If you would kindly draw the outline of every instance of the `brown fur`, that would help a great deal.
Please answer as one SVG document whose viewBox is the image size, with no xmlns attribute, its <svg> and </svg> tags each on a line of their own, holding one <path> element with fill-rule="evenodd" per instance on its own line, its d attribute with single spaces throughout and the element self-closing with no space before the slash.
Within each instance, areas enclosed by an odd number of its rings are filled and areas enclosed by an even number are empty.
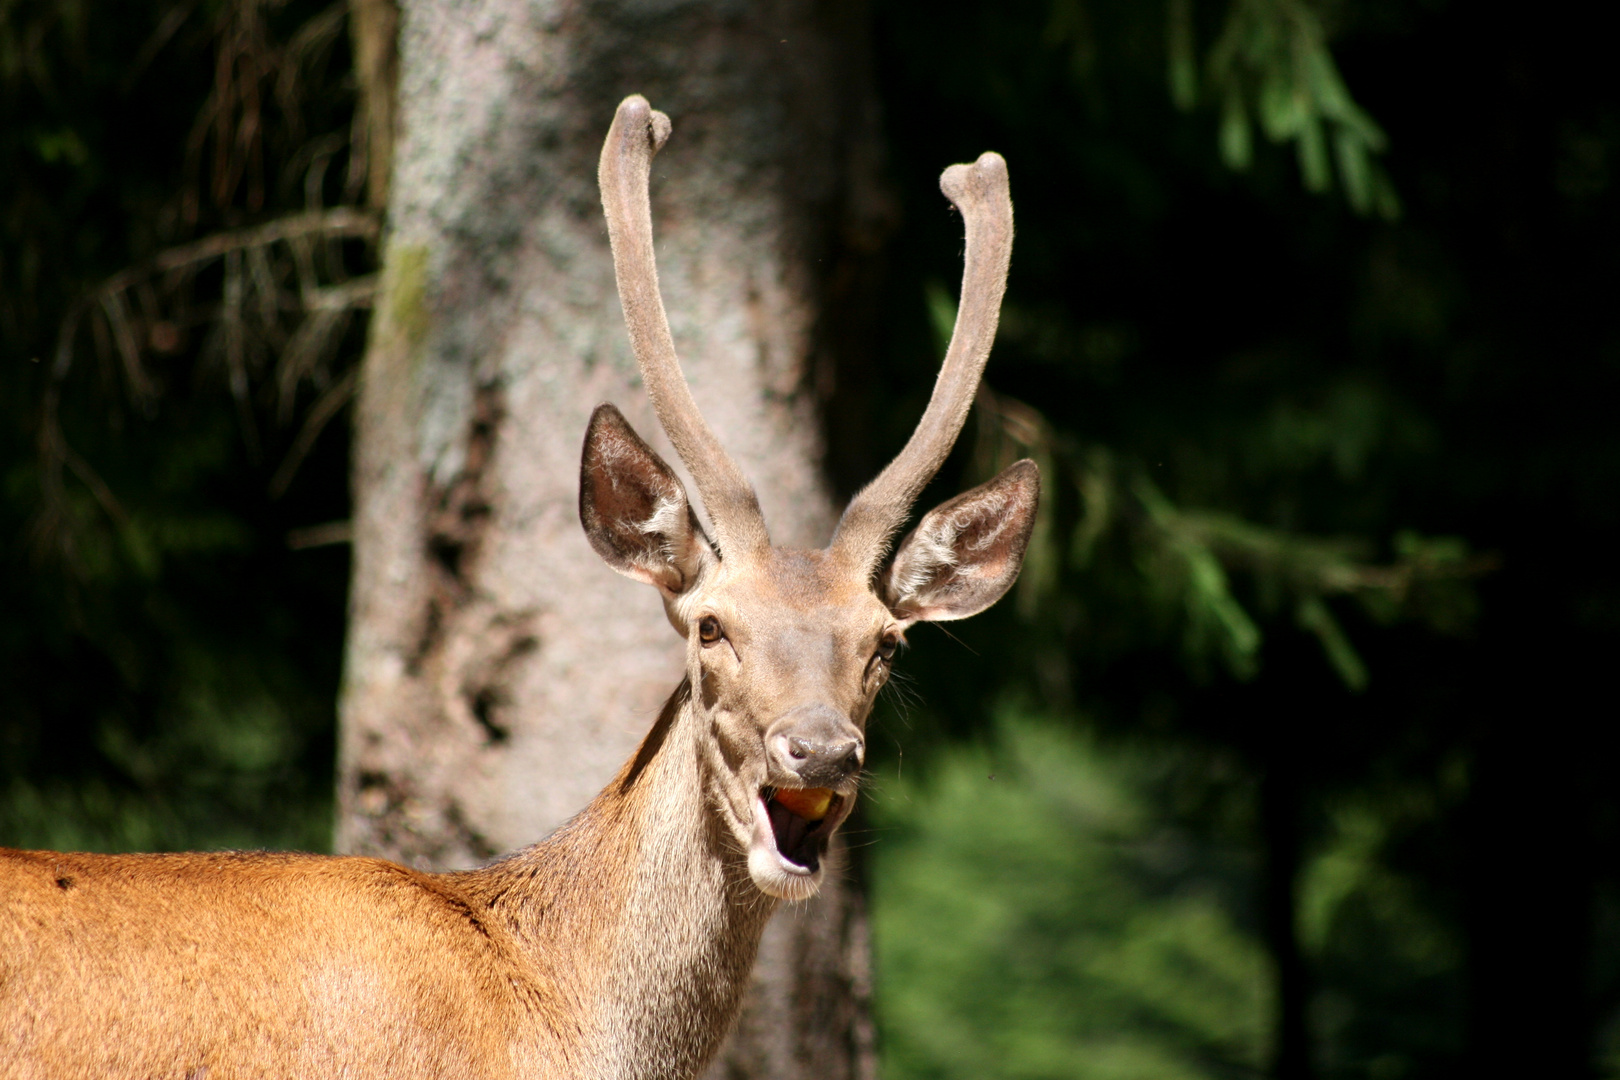
<svg viewBox="0 0 1620 1080">
<path fill-rule="evenodd" d="M 0 850 L 0 1077 L 22 1079 L 100 1078 L 641 1076 L 691 1075 L 712 1055 L 733 1017 L 764 922 L 775 905 L 747 884 L 745 859 L 711 828 L 701 805 L 699 740 L 684 685 L 671 699 L 638 755 L 585 811 L 547 840 L 478 871 L 425 874 L 383 860 L 255 852 L 161 855 L 96 855 Z"/>
</svg>

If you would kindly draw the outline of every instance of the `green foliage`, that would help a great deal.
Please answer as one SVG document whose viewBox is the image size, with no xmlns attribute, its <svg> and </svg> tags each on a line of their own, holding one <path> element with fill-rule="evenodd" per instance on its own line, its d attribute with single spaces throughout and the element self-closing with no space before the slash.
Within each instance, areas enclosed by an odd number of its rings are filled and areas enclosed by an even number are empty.
<svg viewBox="0 0 1620 1080">
<path fill-rule="evenodd" d="M 1231 170 L 1246 171 L 1255 163 L 1254 129 L 1256 125 L 1270 142 L 1294 146 L 1300 180 L 1312 194 L 1329 191 L 1336 173 L 1347 202 L 1358 215 L 1398 219 L 1401 205 L 1393 182 L 1377 160 L 1389 143 L 1381 127 L 1353 98 L 1334 58 L 1320 5 L 1301 0 L 1233 0 L 1195 10 L 1194 0 L 1165 0 L 1162 45 L 1153 58 L 1164 70 L 1169 99 L 1180 111 L 1194 112 L 1207 103 L 1217 112 L 1215 142 L 1220 157 Z M 1050 0 L 1041 43 L 1067 52 L 1070 77 L 1089 92 L 1094 117 L 1109 107 L 1100 100 L 1104 57 L 1139 59 L 1146 50 L 1142 30 L 1152 25 L 1156 12 L 1137 3 L 1126 12 L 1107 0 Z M 1200 38 L 1207 40 L 1207 51 L 1200 55 Z"/>
<path fill-rule="evenodd" d="M 153 421 L 141 424 L 150 438 L 131 448 L 75 425 L 76 443 L 103 465 L 115 515 L 85 485 L 69 484 L 49 523 L 39 516 L 39 467 L 25 456 L 6 473 L 5 520 L 17 542 L 6 552 L 4 596 L 10 617 L 0 627 L 8 672 L 0 698 L 0 837 L 9 845 L 101 850 L 132 850 L 272 846 L 324 849 L 330 844 L 332 715 L 346 558 L 342 552 L 288 552 L 281 508 L 266 508 L 261 487 L 224 491 L 246 468 L 231 416 L 217 411 L 178 430 Z M 291 501 L 285 511 L 301 516 L 317 506 L 310 491 Z"/>
<path fill-rule="evenodd" d="M 308 744 L 328 724 L 329 703 L 300 692 L 307 676 L 289 669 L 286 660 L 253 652 L 235 656 L 183 640 L 146 734 L 113 709 L 94 718 L 76 752 L 100 758 L 102 769 L 83 776 L 51 775 L 43 769 L 11 778 L 0 792 L 0 826 L 9 845 L 60 850 L 170 850 L 265 847 L 316 850 L 329 849 L 332 807 L 329 785 L 311 782 Z"/>
<path fill-rule="evenodd" d="M 1128 1078 L 1251 1076 L 1264 1072 L 1273 1052 L 1275 979 L 1255 914 L 1264 861 L 1256 832 L 1256 779 L 1184 745 L 1141 739 L 1107 743 L 1086 727 L 1004 711 L 984 745 L 957 745 L 934 758 L 922 774 L 884 775 L 873 792 L 871 818 L 881 842 L 872 849 L 873 911 L 885 1075 L 897 1077 Z M 1409 1075 L 1426 1058 L 1456 1054 L 1464 952 L 1460 936 L 1401 858 L 1401 846 L 1466 797 L 1467 781 L 1456 761 L 1424 781 L 1333 803 L 1302 864 L 1297 886 L 1300 945 L 1324 979 L 1312 1018 L 1326 1070 L 1339 1075 Z M 1437 1008 L 1451 1012 L 1451 1025 L 1434 1025 L 1419 1018 Z"/>
<path fill-rule="evenodd" d="M 1240 680 L 1252 678 L 1259 669 L 1263 632 L 1232 586 L 1231 571 L 1251 576 L 1256 607 L 1267 616 L 1290 610 L 1294 625 L 1313 636 L 1346 689 L 1365 690 L 1370 673 L 1325 598 L 1352 596 L 1374 620 L 1387 624 L 1414 617 L 1443 632 L 1464 633 L 1474 606 L 1470 579 L 1493 568 L 1493 560 L 1473 557 L 1460 537 L 1426 538 L 1409 529 L 1395 534 L 1393 562 L 1380 565 L 1366 559 L 1368 544 L 1355 538 L 1325 539 L 1257 525 L 1230 513 L 1185 510 L 1171 503 L 1140 464 L 1128 465 L 1106 447 L 1086 445 L 1056 430 L 1037 410 L 985 389 L 978 397 L 979 432 L 973 472 L 987 479 L 1019 457 L 1032 457 L 1041 468 L 1048 494 L 1019 583 L 1020 610 L 1035 617 L 1043 600 L 1058 602 L 1074 595 L 1073 577 L 1111 572 L 1093 561 L 1115 533 L 1140 576 L 1135 588 L 1157 609 L 1160 626 L 1179 625 L 1187 664 L 1206 676 L 1215 661 Z M 1267 464 L 1291 470 L 1325 456 L 1346 479 L 1358 479 L 1378 425 L 1366 407 L 1341 407 L 1337 398 L 1330 407 L 1341 416 L 1304 415 L 1287 408 L 1272 426 Z M 926 291 L 931 324 L 943 350 L 955 318 L 954 304 L 936 284 Z M 1053 497 L 1054 490 L 1077 495 L 1074 505 Z"/>
<path fill-rule="evenodd" d="M 1265 951 L 1244 914 L 1246 888 L 1252 888 L 1254 851 L 1213 846 L 1169 813 L 1166 788 L 1177 783 L 1177 754 L 1164 748 L 1110 749 L 1045 721 L 1005 715 L 987 749 L 961 746 L 933 761 L 925 777 L 886 777 L 874 794 L 872 816 L 883 842 L 874 849 L 873 918 L 885 1076 L 897 1078 L 1096 1078 L 1136 1080 L 1260 1075 L 1269 1057 L 1272 986 Z"/>
<path fill-rule="evenodd" d="M 901 442 L 935 366 L 951 290 L 961 255 L 959 224 L 941 211 L 933 185 L 939 166 L 994 147 L 1011 163 L 1019 229 L 1007 301 L 978 416 L 978 436 L 928 498 L 1026 453 L 1042 463 L 1044 521 L 1016 601 L 939 635 L 921 627 L 905 664 L 924 700 L 895 703 L 873 746 L 902 745 L 907 773 L 941 767 L 1009 694 L 1059 719 L 1085 716 L 1106 743 L 1150 735 L 1165 752 L 1231 765 L 1264 793 L 1240 841 L 1263 854 L 1255 935 L 1274 962 L 1273 1072 L 1290 1076 L 1584 1075 L 1612 1068 L 1620 1010 L 1620 904 L 1614 726 L 1597 721 L 1620 633 L 1615 502 L 1620 454 L 1613 417 L 1620 346 L 1607 292 L 1620 269 L 1620 110 L 1595 11 L 1501 22 L 1461 4 L 1057 0 L 1033 7 L 881 3 L 879 49 L 898 185 L 908 200 L 884 344 L 896 371 L 874 395 L 875 461 Z"/>
<path fill-rule="evenodd" d="M 324 339 L 281 327 L 282 311 L 321 291 L 357 254 L 316 233 L 301 237 L 252 223 L 342 191 L 328 169 L 350 126 L 352 99 L 326 65 L 341 40 L 343 7 L 276 0 L 181 5 L 157 0 L 92 8 L 70 0 L 0 6 L 0 358 L 0 406 L 8 420 L 0 447 L 0 593 L 8 617 L 0 625 L 0 844 L 105 850 L 278 846 L 323 849 L 330 845 L 332 739 L 347 558 L 345 550 L 290 551 L 289 530 L 346 515 L 346 431 L 297 423 L 338 384 L 333 355 L 358 343 L 329 319 Z M 285 345 L 297 371 L 271 369 L 264 346 Z M 286 462 L 311 466 L 294 486 Z"/>
<path fill-rule="evenodd" d="M 1340 798 L 1326 806 L 1322 828 L 1302 867 L 1297 887 L 1300 945 L 1322 977 L 1313 1018 L 1324 1071 L 1340 1075 L 1407 1075 L 1420 1070 L 1425 1062 L 1455 1056 L 1461 1049 L 1465 948 L 1462 932 L 1434 903 L 1419 874 L 1400 864 L 1402 841 L 1442 820 L 1466 796 L 1466 778 L 1455 760 L 1424 781 L 1408 778 L 1398 788 Z"/>
<path fill-rule="evenodd" d="M 1210 50 L 1207 63 L 1209 94 L 1220 102 L 1219 146 L 1224 161 L 1235 170 L 1248 169 L 1253 159 L 1251 117 L 1273 143 L 1293 142 L 1303 183 L 1311 192 L 1326 192 L 1332 181 L 1329 145 L 1347 200 L 1359 214 L 1375 213 L 1393 221 L 1401 210 L 1393 185 L 1375 159 L 1388 143 L 1383 131 L 1352 99 L 1329 50 L 1321 22 L 1310 6 L 1300 0 L 1231 0 L 1224 26 Z M 1171 0 L 1170 79 L 1177 105 L 1187 109 L 1195 105 L 1190 0 Z"/>
</svg>

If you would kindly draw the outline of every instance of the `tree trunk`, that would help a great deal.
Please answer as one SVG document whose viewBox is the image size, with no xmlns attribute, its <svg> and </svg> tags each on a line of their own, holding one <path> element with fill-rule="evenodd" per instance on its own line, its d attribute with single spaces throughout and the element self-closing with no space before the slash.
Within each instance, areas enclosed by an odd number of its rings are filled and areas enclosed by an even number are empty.
<svg viewBox="0 0 1620 1080">
<path fill-rule="evenodd" d="M 828 319 L 829 274 L 882 230 L 884 203 L 873 180 L 874 110 L 860 9 L 852 3 L 547 4 L 536 0 L 406 0 L 400 14 L 397 115 L 382 288 L 362 372 L 355 473 L 355 564 L 341 716 L 338 847 L 430 868 L 465 867 L 540 838 L 583 806 L 631 751 L 681 676 L 681 645 L 652 590 L 615 575 L 590 550 L 576 518 L 579 443 L 592 406 L 611 399 L 677 469 L 640 385 L 619 307 L 595 179 L 597 154 L 618 100 L 639 91 L 674 119 L 674 135 L 654 166 L 653 207 L 664 295 L 687 374 L 701 408 L 755 484 L 777 543 L 822 546 L 834 519 L 825 484 L 815 386 Z M 819 900 L 779 914 L 766 938 L 740 1033 L 714 1070 L 727 1076 L 834 1077 L 871 1075 L 865 919 L 854 874 L 831 872 Z"/>
</svg>

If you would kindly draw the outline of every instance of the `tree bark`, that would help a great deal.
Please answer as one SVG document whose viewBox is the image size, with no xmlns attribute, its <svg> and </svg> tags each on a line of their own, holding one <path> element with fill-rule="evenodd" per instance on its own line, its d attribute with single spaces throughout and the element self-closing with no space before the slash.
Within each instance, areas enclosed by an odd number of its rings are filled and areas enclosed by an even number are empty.
<svg viewBox="0 0 1620 1080">
<path fill-rule="evenodd" d="M 675 134 L 654 165 L 653 202 L 661 279 L 676 341 L 699 405 L 756 485 L 776 543 L 822 546 L 834 518 L 824 480 L 816 392 L 834 283 L 826 268 L 845 266 L 884 229 L 887 205 L 875 180 L 875 106 L 863 41 L 864 13 L 856 3 L 547 3 L 536 0 L 407 0 L 400 8 L 398 89 L 383 282 L 362 371 L 355 470 L 355 562 L 340 726 L 338 847 L 434 868 L 466 867 L 540 838 L 583 806 L 628 755 L 681 675 L 681 646 L 652 590 L 615 575 L 589 549 L 576 516 L 579 446 L 591 407 L 611 399 L 679 470 L 645 399 L 624 329 L 595 182 L 596 157 L 618 100 L 639 91 L 673 118 Z M 713 1071 L 728 1076 L 871 1076 L 865 915 L 853 873 L 833 871 L 819 900 L 778 914 L 762 948 L 754 990 L 736 1039 Z"/>
</svg>

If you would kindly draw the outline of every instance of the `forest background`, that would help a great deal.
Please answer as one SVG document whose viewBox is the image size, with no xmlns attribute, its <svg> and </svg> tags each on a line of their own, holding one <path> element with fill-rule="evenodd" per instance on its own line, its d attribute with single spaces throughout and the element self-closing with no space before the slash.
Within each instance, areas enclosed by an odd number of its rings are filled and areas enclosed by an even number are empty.
<svg viewBox="0 0 1620 1080">
<path fill-rule="evenodd" d="M 1620 629 L 1615 563 L 1620 345 L 1613 314 L 1620 100 L 1595 12 L 1576 5 L 1520 16 L 1443 0 L 922 4 L 875 0 L 869 13 L 894 224 L 879 252 L 879 337 L 837 369 L 824 405 L 830 487 L 847 495 L 901 442 L 933 378 L 958 268 L 960 236 L 934 188 L 939 167 L 995 147 L 1011 162 L 1020 229 L 1003 325 L 973 426 L 925 504 L 1025 453 L 1041 460 L 1048 492 L 1034 552 L 1015 597 L 947 634 L 921 630 L 879 715 L 861 872 L 872 897 L 881 1057 L 887 1077 L 1620 1075 L 1620 790 L 1610 777 L 1618 743 L 1604 664 Z M 376 254 L 364 172 L 354 167 L 357 85 L 345 6 L 283 0 L 6 2 L 0 5 L 0 403 L 3 412 L 0 843 L 74 850 L 332 846 L 335 719 L 348 575 L 350 400 Z M 218 238 L 319 211 L 323 316 L 244 311 Z"/>
</svg>

